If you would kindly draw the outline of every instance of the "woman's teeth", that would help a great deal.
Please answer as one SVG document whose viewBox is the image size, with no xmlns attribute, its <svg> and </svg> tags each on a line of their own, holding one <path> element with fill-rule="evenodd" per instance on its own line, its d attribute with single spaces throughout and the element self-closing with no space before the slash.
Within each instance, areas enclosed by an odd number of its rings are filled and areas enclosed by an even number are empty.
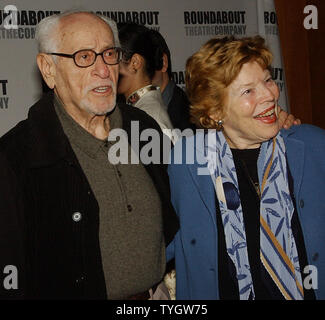
<svg viewBox="0 0 325 320">
<path fill-rule="evenodd" d="M 270 116 L 274 114 L 275 110 L 274 108 L 269 111 L 265 113 L 255 116 L 255 118 L 261 118 Z"/>
</svg>

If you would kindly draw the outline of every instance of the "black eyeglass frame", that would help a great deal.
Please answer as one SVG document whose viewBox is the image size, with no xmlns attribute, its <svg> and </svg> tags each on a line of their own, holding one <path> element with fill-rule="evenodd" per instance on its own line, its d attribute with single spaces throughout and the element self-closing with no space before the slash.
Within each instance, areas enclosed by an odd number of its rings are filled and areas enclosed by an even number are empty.
<svg viewBox="0 0 325 320">
<path fill-rule="evenodd" d="M 105 64 L 110 65 L 118 65 L 122 58 L 122 48 L 118 47 L 111 47 L 104 50 L 100 53 L 98 53 L 91 49 L 83 49 L 79 50 L 72 54 L 58 53 L 47 53 L 47 54 L 59 56 L 63 57 L 72 58 L 76 66 L 82 68 L 86 68 L 91 66 L 96 62 L 97 56 L 101 56 Z M 86 66 L 82 66 L 78 65 L 75 58 L 78 53 L 84 51 L 90 51 L 94 53 L 95 55 L 94 61 L 90 65 Z M 110 50 L 112 49 L 116 50 L 118 54 L 118 58 L 116 63 L 107 63 L 104 58 L 103 54 L 108 50 Z"/>
</svg>

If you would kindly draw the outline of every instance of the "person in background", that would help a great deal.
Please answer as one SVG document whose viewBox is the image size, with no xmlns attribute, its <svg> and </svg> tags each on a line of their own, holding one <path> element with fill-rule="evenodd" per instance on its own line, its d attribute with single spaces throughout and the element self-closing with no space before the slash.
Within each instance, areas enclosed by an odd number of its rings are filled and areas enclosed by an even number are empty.
<svg viewBox="0 0 325 320">
<path fill-rule="evenodd" d="M 162 50 L 152 40 L 151 35 L 152 31 L 144 26 L 132 23 L 125 23 L 118 26 L 121 45 L 123 52 L 122 59 L 120 63 L 120 77 L 118 85 L 118 93 L 123 95 L 126 99 L 126 103 L 131 105 L 144 111 L 149 115 L 156 120 L 163 132 L 174 142 L 176 141 L 171 132 L 173 127 L 161 96 L 160 88 L 152 84 L 152 80 L 156 70 L 159 70 L 162 66 Z"/>
<path fill-rule="evenodd" d="M 238 39 L 231 37 L 210 40 L 188 59 L 186 66 L 186 87 L 191 107 L 191 115 L 197 126 L 206 129 L 194 136 L 185 138 L 177 143 L 172 150 L 169 171 L 172 202 L 180 220 L 180 229 L 167 249 L 167 259 L 176 258 L 176 298 L 181 299 L 302 300 L 325 299 L 325 201 L 325 130 L 309 125 L 292 126 L 289 130 L 281 130 L 277 109 L 279 90 L 269 71 L 273 56 L 260 36 Z M 188 152 L 193 150 L 196 157 L 194 163 L 186 161 Z M 182 163 L 177 165 L 176 159 L 181 159 Z"/>
<path fill-rule="evenodd" d="M 36 36 L 39 46 L 37 64 L 45 82 L 51 90 L 30 108 L 27 119 L 21 122 L 0 139 L 0 198 L 0 271 L 7 266 L 15 266 L 18 273 L 18 286 L 10 291 L 0 285 L 0 299 L 128 299 L 132 300 L 169 299 L 168 289 L 160 285 L 166 269 L 165 256 L 165 246 L 170 242 L 178 228 L 177 218 L 171 205 L 167 173 L 164 165 L 151 163 L 125 164 L 112 164 L 107 157 L 109 148 L 115 144 L 108 140 L 112 129 L 124 129 L 128 135 L 128 153 L 130 157 L 131 121 L 138 121 L 140 133 L 147 129 L 157 130 L 162 141 L 163 135 L 157 123 L 143 111 L 124 104 L 116 105 L 116 97 L 121 51 L 116 24 L 112 20 L 87 12 L 66 12 L 43 19 L 37 27 Z"/>
<path fill-rule="evenodd" d="M 162 93 L 162 97 L 168 113 L 172 123 L 175 128 L 182 130 L 189 128 L 195 130 L 194 124 L 190 122 L 190 118 L 189 111 L 190 107 L 188 99 L 185 93 L 172 79 L 172 68 L 170 51 L 166 42 L 163 36 L 157 30 L 152 30 L 152 37 L 154 42 L 158 45 L 161 50 L 163 54 L 162 62 L 163 62 L 161 69 L 156 70 L 153 80 L 153 84 L 159 86 Z"/>
</svg>

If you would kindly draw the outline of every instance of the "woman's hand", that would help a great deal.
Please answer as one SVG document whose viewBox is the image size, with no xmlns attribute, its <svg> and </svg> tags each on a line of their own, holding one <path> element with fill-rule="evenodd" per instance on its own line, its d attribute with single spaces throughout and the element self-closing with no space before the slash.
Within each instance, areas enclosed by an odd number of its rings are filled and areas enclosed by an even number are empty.
<svg viewBox="0 0 325 320">
<path fill-rule="evenodd" d="M 295 118 L 295 116 L 291 114 L 289 114 L 278 106 L 278 120 L 281 128 L 289 129 L 292 125 L 300 125 L 302 120 Z"/>
</svg>

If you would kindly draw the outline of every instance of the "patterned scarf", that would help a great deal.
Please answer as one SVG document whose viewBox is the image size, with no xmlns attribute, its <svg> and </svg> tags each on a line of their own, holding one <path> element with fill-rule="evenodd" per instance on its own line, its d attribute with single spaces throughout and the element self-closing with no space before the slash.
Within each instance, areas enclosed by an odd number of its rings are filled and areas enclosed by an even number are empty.
<svg viewBox="0 0 325 320">
<path fill-rule="evenodd" d="M 260 257 L 263 265 L 283 295 L 287 299 L 303 299 L 303 289 L 297 250 L 291 227 L 291 220 L 294 210 L 293 203 L 289 192 L 284 141 L 279 133 L 274 139 L 262 143 L 257 165 L 261 192 L 260 211 Z M 208 168 L 214 183 L 221 213 L 222 220 L 225 233 L 227 252 L 236 268 L 240 299 L 247 300 L 250 296 L 255 299 L 254 289 L 248 257 L 246 236 L 236 171 L 231 151 L 221 131 L 210 130 L 205 138 L 205 154 L 208 164 Z"/>
</svg>

